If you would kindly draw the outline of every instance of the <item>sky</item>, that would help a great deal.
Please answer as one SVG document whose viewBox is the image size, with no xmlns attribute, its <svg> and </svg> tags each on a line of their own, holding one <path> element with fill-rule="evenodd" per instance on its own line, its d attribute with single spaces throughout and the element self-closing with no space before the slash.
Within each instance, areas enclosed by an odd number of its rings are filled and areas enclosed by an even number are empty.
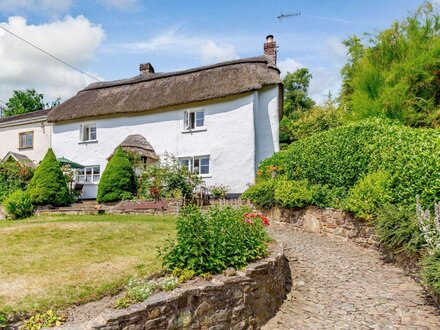
<svg viewBox="0 0 440 330">
<path fill-rule="evenodd" d="M 204 0 L 39 0 L 0 0 L 0 25 L 98 80 L 113 80 L 131 77 L 139 74 L 139 63 L 151 62 L 157 72 L 176 71 L 227 60 L 262 55 L 266 35 L 273 34 L 279 47 L 278 65 L 283 75 L 300 67 L 307 67 L 313 75 L 309 92 L 316 101 L 321 102 L 329 92 L 337 96 L 341 83 L 340 70 L 346 61 L 346 51 L 341 41 L 354 34 L 373 33 L 389 27 L 394 20 L 402 18 L 422 4 L 423 0 L 227 0 L 220 1 Z M 16 89 L 33 88 L 44 95 L 48 102 L 60 97 L 64 101 L 95 80 L 53 59 L 0 29 L 0 100 L 7 101 Z M 297 13 L 301 15 L 280 20 L 276 18 L 282 13 Z M 440 8 L 440 0 L 434 0 L 436 7 Z"/>
</svg>

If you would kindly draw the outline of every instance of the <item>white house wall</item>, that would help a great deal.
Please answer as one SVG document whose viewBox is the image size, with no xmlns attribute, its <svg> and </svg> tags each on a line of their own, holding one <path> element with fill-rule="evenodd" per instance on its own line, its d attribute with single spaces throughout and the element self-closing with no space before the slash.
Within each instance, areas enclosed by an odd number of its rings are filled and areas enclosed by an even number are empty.
<svg viewBox="0 0 440 330">
<path fill-rule="evenodd" d="M 262 89 L 255 93 L 254 97 L 256 105 L 254 108 L 255 114 L 256 149 L 255 158 L 255 162 L 256 170 L 261 161 L 272 156 L 274 152 L 279 152 L 279 146 L 279 90 L 278 86 L 270 86 Z"/>
<path fill-rule="evenodd" d="M 139 115 L 99 119 L 66 123 L 55 123 L 53 129 L 53 148 L 57 157 L 64 157 L 84 165 L 100 165 L 102 173 L 107 163 L 107 158 L 114 150 L 129 134 L 141 134 L 150 142 L 158 155 L 162 155 L 167 152 L 178 157 L 199 156 L 210 155 L 210 176 L 205 177 L 206 185 L 221 184 L 227 185 L 231 188 L 230 193 L 241 193 L 247 188 L 247 184 L 252 183 L 255 178 L 255 160 L 265 156 L 278 149 L 274 142 L 275 136 L 273 132 L 263 134 L 263 138 L 259 140 L 259 150 L 255 150 L 255 126 L 259 129 L 274 129 L 269 125 L 262 123 L 254 125 L 253 93 L 241 97 L 195 107 L 188 110 L 205 109 L 205 130 L 191 133 L 183 132 L 183 124 L 184 112 L 187 108 Z M 98 142 L 83 144 L 79 142 L 80 125 L 85 123 L 96 123 Z M 274 91 L 265 93 L 260 97 L 262 104 L 268 103 L 271 108 L 274 100 L 269 99 L 274 95 Z M 85 187 L 85 198 L 93 198 L 96 194 L 96 187 Z M 275 120 L 272 110 L 261 110 L 269 114 L 261 117 L 261 122 L 268 116 Z M 269 147 L 262 146 L 267 141 L 271 142 Z"/>
<path fill-rule="evenodd" d="M 25 155 L 31 159 L 34 163 L 38 164 L 44 157 L 50 145 L 51 133 L 51 126 L 45 122 L 37 122 L 35 123 L 30 123 L 14 126 L 12 122 L 6 127 L 0 127 L 0 160 L 4 158 L 8 152 L 13 152 Z M 33 148 L 27 149 L 19 149 L 19 133 L 29 132 L 27 131 L 34 131 L 34 144 Z"/>
</svg>

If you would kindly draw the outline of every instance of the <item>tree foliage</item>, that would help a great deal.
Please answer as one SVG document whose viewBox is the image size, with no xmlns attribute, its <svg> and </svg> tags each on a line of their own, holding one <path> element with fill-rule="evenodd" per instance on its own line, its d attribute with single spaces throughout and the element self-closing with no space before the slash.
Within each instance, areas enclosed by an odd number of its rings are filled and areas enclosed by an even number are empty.
<svg viewBox="0 0 440 330">
<path fill-rule="evenodd" d="M 108 163 L 102 175 L 98 188 L 97 201 L 100 203 L 118 201 L 126 199 L 131 199 L 136 192 L 136 183 L 134 171 L 126 152 L 119 146 L 113 156 Z"/>
<path fill-rule="evenodd" d="M 33 89 L 29 89 L 24 91 L 20 90 L 14 90 L 13 95 L 8 101 L 5 108 L 2 110 L 5 117 L 28 113 L 56 106 L 60 104 L 60 97 L 51 103 L 44 103 L 44 95 L 37 92 Z"/>
<path fill-rule="evenodd" d="M 312 76 L 307 68 L 301 68 L 292 73 L 287 73 L 283 81 L 284 85 L 284 116 L 280 123 L 280 143 L 289 143 L 293 141 L 290 133 L 290 123 L 295 120 L 303 113 L 311 109 L 315 102 L 307 95 Z"/>
<path fill-rule="evenodd" d="M 62 206 L 70 204 L 72 201 L 72 197 L 68 189 L 66 179 L 61 169 L 61 165 L 57 160 L 53 151 L 50 148 L 42 161 L 35 171 L 34 175 L 27 188 L 27 191 L 31 200 L 34 205 L 43 205 Z"/>
<path fill-rule="evenodd" d="M 440 16 L 434 11 L 431 2 L 426 2 L 420 8 L 403 20 L 394 22 L 391 27 L 375 35 L 366 35 L 366 39 L 353 36 L 344 42 L 348 49 L 349 61 L 342 70 L 343 80 L 342 92 L 340 98 L 341 104 L 350 114 L 350 118 L 356 120 L 376 116 L 391 118 L 413 127 L 427 126 L 432 127 L 440 127 Z"/>
</svg>

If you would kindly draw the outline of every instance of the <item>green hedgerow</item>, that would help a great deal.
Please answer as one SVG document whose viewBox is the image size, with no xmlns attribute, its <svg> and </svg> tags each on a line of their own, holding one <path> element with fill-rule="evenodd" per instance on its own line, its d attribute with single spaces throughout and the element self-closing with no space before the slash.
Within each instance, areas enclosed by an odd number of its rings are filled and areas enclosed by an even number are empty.
<svg viewBox="0 0 440 330">
<path fill-rule="evenodd" d="M 377 215 L 383 206 L 391 202 L 392 198 L 390 189 L 391 179 L 389 174 L 384 171 L 380 170 L 373 173 L 371 173 L 365 176 L 354 186 L 349 191 L 345 204 L 346 209 L 353 212 L 356 216 L 363 219 L 370 220 Z"/>
<path fill-rule="evenodd" d="M 3 203 L 8 214 L 8 216 L 14 219 L 20 219 L 30 217 L 33 213 L 34 209 L 34 205 L 33 205 L 30 197 L 28 192 L 17 190 L 5 199 Z"/>
<path fill-rule="evenodd" d="M 276 205 L 275 196 L 275 180 L 267 180 L 258 182 L 258 184 L 250 186 L 241 196 L 242 199 L 247 199 L 259 207 L 263 209 L 269 209 Z"/>
<path fill-rule="evenodd" d="M 276 184 L 275 193 L 275 200 L 277 204 L 285 208 L 293 208 L 304 207 L 311 204 L 313 197 L 314 191 L 308 180 L 289 180 L 284 179 L 280 180 L 277 180 Z"/>
<path fill-rule="evenodd" d="M 108 163 L 102 175 L 98 188 L 97 200 L 99 203 L 106 202 L 118 201 L 132 198 L 136 191 L 136 185 L 135 174 L 128 158 L 126 154 L 122 148 L 119 146 L 113 156 Z"/>
<path fill-rule="evenodd" d="M 378 213 L 378 215 L 374 222 L 376 234 L 384 246 L 396 252 L 404 252 L 412 254 L 416 254 L 424 247 L 426 243 L 420 231 L 418 221 L 415 214 L 415 211 L 411 208 L 393 205 L 390 204 L 383 207 Z"/>
<path fill-rule="evenodd" d="M 264 216 L 259 214 L 247 214 L 248 209 L 244 208 L 220 207 L 212 207 L 204 213 L 196 206 L 188 206 L 182 210 L 177 223 L 177 233 L 175 242 L 171 242 L 160 252 L 163 256 L 163 263 L 165 268 L 170 271 L 177 269 L 181 270 L 192 271 L 197 275 L 209 273 L 214 274 L 219 273 L 229 267 L 240 269 L 252 261 L 266 256 L 268 252 L 268 243 L 270 239 L 264 227 L 268 222 Z"/>
<path fill-rule="evenodd" d="M 341 193 L 341 195 L 334 195 L 327 200 L 342 200 L 346 198 L 346 193 L 370 174 L 381 170 L 389 174 L 389 180 L 386 185 L 389 189 L 389 199 L 395 203 L 413 207 L 415 200 L 415 196 L 419 195 L 423 207 L 428 207 L 433 200 L 440 200 L 440 130 L 430 129 L 417 129 L 406 127 L 388 120 L 378 119 L 370 119 L 332 129 L 294 142 L 285 150 L 262 162 L 260 166 L 257 184 L 250 187 L 243 196 L 264 196 L 265 187 L 270 187 L 273 175 L 266 174 L 272 168 L 277 168 L 276 174 L 285 173 L 288 179 L 298 181 L 307 180 L 313 185 L 320 185 L 327 188 L 332 194 Z M 326 200 L 321 194 L 319 199 L 321 203 Z M 376 202 L 382 203 L 379 198 Z M 363 186 L 368 185 L 364 181 Z"/>
<path fill-rule="evenodd" d="M 430 288 L 435 294 L 440 294 L 440 249 L 435 249 L 432 253 L 427 255 L 422 258 L 421 263 L 422 268 L 421 269 L 421 273 L 424 284 Z"/>
<path fill-rule="evenodd" d="M 66 179 L 61 170 L 61 165 L 57 160 L 53 151 L 49 149 L 41 163 L 35 171 L 34 175 L 29 184 L 27 190 L 31 200 L 34 205 L 43 205 L 62 206 L 70 204 L 73 200 L 67 185 Z"/>
</svg>

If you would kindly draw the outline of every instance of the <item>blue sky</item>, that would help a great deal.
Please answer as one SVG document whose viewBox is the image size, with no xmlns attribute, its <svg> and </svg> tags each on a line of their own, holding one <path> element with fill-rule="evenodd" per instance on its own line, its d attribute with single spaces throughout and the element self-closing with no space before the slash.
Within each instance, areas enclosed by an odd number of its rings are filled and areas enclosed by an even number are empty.
<svg viewBox="0 0 440 330">
<path fill-rule="evenodd" d="M 416 0 L 330 0 L 274 0 L 269 2 L 260 0 L 225 1 L 165 0 L 148 1 L 130 0 L 0 0 L 0 24 L 59 57 L 102 80 L 119 79 L 137 75 L 139 63 L 151 62 L 157 71 L 178 70 L 235 58 L 261 55 L 265 35 L 273 33 L 279 46 L 279 65 L 283 72 L 292 71 L 301 66 L 308 67 L 314 76 L 310 92 L 317 101 L 321 100 L 330 89 L 336 95 L 340 84 L 339 70 L 345 62 L 345 50 L 340 42 L 349 35 L 375 32 L 390 26 L 392 21 L 404 17 L 408 12 L 417 8 L 423 2 Z M 92 81 L 30 48 L 0 30 L 0 99 L 6 100 L 16 88 L 34 88 L 44 93 L 50 100 L 60 95 L 64 100 Z M 278 14 L 301 11 L 301 16 L 278 21 Z"/>
</svg>

